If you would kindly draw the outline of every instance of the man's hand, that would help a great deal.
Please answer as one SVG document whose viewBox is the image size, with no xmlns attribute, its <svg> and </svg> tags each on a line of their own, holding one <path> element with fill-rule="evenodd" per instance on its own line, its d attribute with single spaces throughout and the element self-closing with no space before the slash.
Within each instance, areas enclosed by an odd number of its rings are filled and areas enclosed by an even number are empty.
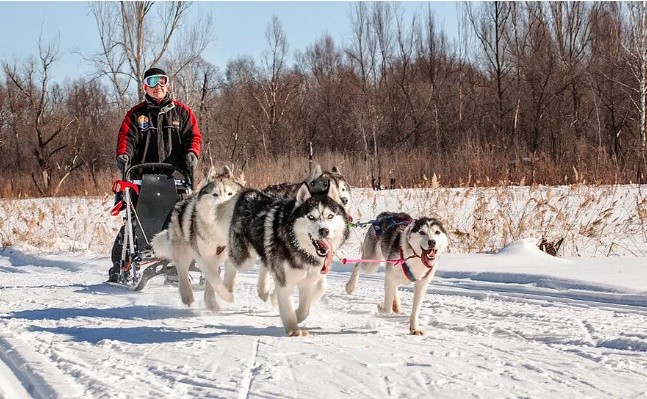
<svg viewBox="0 0 647 399">
<path fill-rule="evenodd" d="M 125 154 L 121 154 L 123 155 L 118 155 L 116 159 L 118 169 L 123 173 L 124 173 L 128 166 L 129 162 L 129 156 Z"/>
<path fill-rule="evenodd" d="M 186 161 L 187 165 L 190 169 L 194 169 L 197 165 L 198 161 L 198 159 L 195 153 L 191 152 L 188 152 L 186 155 Z"/>
</svg>

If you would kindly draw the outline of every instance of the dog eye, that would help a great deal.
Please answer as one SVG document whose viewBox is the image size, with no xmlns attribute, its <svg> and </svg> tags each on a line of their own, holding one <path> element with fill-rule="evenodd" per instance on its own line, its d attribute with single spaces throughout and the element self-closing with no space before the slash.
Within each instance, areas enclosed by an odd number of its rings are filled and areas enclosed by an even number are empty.
<svg viewBox="0 0 647 399">
<path fill-rule="evenodd" d="M 234 194 L 231 192 L 227 194 L 230 196 Z"/>
<path fill-rule="evenodd" d="M 334 214 L 329 214 L 327 218 L 328 220 L 329 218 L 329 220 L 334 218 Z"/>
<path fill-rule="evenodd" d="M 308 219 L 312 221 L 314 221 L 316 218 L 312 215 L 308 215 Z"/>
<path fill-rule="evenodd" d="M 218 197 L 218 194 L 216 193 L 211 194 L 215 197 Z"/>
<path fill-rule="evenodd" d="M 420 230 L 419 233 L 421 235 L 425 235 L 426 233 L 424 231 Z"/>
<path fill-rule="evenodd" d="M 442 233 L 440 231 L 436 231 L 435 234 L 435 235 L 439 235 Z"/>
</svg>

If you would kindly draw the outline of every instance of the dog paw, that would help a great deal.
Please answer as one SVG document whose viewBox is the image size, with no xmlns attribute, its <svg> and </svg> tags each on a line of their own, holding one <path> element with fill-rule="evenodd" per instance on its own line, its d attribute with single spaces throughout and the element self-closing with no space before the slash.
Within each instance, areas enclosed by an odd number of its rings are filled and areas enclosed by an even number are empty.
<svg viewBox="0 0 647 399">
<path fill-rule="evenodd" d="M 410 335 L 422 336 L 426 335 L 425 334 L 424 330 L 415 328 L 414 329 L 410 329 Z"/>
<path fill-rule="evenodd" d="M 224 289 L 219 289 L 218 292 L 219 296 L 225 301 L 229 303 L 233 303 L 234 301 L 234 297 L 233 293 L 224 287 L 222 288 Z"/>
<path fill-rule="evenodd" d="M 392 314 L 393 310 L 391 306 L 387 307 L 385 307 L 383 303 L 381 303 L 377 305 L 379 313 L 384 314 Z"/>
<path fill-rule="evenodd" d="M 205 297 L 205 304 L 206 308 L 214 312 L 218 312 L 220 311 L 220 307 L 215 297 Z"/>
<path fill-rule="evenodd" d="M 353 283 L 349 281 L 345 286 L 347 294 L 353 294 L 355 291 L 356 287 Z"/>
<path fill-rule="evenodd" d="M 269 297 L 269 291 L 263 292 L 260 290 L 257 291 L 259 297 L 263 302 L 267 302 L 267 301 Z"/>
<path fill-rule="evenodd" d="M 186 295 L 182 294 L 181 297 L 182 303 L 189 307 L 193 304 L 194 300 L 193 295 Z"/>
<path fill-rule="evenodd" d="M 291 337 L 305 337 L 309 336 L 309 332 L 307 330 L 303 330 L 300 329 L 296 330 L 288 332 L 288 336 Z"/>
</svg>

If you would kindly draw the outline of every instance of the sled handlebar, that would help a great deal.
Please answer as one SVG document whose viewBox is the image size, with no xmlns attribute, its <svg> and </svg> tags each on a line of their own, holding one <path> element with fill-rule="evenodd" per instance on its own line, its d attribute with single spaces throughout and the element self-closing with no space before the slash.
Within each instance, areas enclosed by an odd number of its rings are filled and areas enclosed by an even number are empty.
<svg viewBox="0 0 647 399">
<path fill-rule="evenodd" d="M 193 171 L 189 171 L 187 170 L 168 163 L 144 163 L 129 167 L 123 174 L 122 178 L 129 181 L 133 179 L 133 176 L 138 172 L 146 171 L 166 173 L 172 174 L 173 172 L 177 172 L 188 181 L 189 185 L 193 188 Z"/>
</svg>

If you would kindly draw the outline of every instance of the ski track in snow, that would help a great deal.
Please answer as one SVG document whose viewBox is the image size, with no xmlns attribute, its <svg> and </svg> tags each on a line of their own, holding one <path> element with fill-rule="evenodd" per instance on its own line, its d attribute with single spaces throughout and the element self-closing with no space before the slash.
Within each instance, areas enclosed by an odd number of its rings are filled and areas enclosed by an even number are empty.
<svg viewBox="0 0 647 399">
<path fill-rule="evenodd" d="M 306 338 L 285 338 L 278 311 L 256 297 L 256 271 L 240 273 L 233 305 L 219 301 L 223 310 L 216 314 L 205 309 L 201 290 L 192 309 L 182 306 L 176 286 L 163 285 L 162 278 L 152 279 L 141 294 L 102 284 L 110 260 L 86 255 L 28 255 L 16 251 L 0 254 L 0 364 L 0 397 L 67 397 L 120 398 L 162 397 L 187 398 L 253 398 L 358 397 L 373 398 L 462 397 L 485 398 L 518 397 L 647 397 L 647 293 L 615 291 L 581 283 L 532 284 L 519 277 L 508 282 L 500 275 L 480 275 L 439 270 L 423 302 L 419 323 L 428 335 L 421 337 L 407 335 L 412 286 L 400 288 L 404 314 L 383 316 L 377 313 L 377 304 L 382 300 L 383 274 L 361 275 L 355 295 L 347 295 L 343 289 L 351 269 L 338 263 L 329 274 L 327 292 L 302 325 L 312 334 Z"/>
</svg>

